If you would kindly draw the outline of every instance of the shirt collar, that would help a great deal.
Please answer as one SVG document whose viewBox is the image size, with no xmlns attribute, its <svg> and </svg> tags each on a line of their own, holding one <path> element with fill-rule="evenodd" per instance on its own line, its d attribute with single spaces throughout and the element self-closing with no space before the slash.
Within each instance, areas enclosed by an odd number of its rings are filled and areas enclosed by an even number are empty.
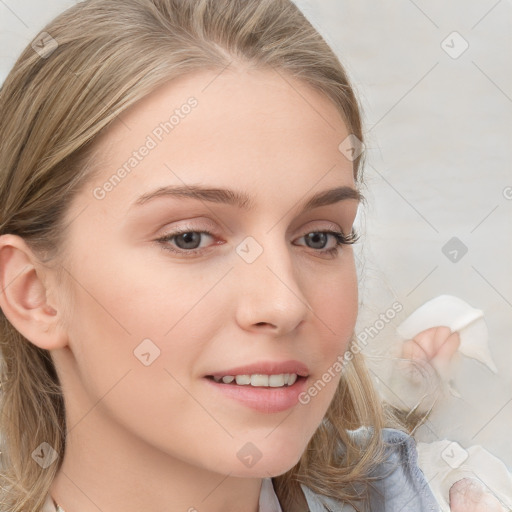
<svg viewBox="0 0 512 512">
<path fill-rule="evenodd" d="M 263 479 L 261 489 L 259 501 L 259 512 L 282 512 L 282 510 L 277 497 L 274 490 L 271 478 L 269 477 Z"/>
</svg>

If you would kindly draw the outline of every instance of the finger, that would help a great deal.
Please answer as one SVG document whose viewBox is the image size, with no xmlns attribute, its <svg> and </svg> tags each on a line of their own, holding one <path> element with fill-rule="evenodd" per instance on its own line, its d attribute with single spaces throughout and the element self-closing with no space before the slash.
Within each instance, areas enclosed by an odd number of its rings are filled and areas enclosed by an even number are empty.
<svg viewBox="0 0 512 512">
<path fill-rule="evenodd" d="M 435 354 L 435 347 L 434 340 L 437 327 L 432 327 L 421 332 L 416 335 L 413 339 L 424 351 L 427 355 L 429 361 Z"/>
<path fill-rule="evenodd" d="M 437 364 L 444 369 L 448 366 L 455 353 L 458 349 L 460 345 L 460 336 L 458 332 L 453 332 L 444 342 L 438 351 L 433 364 Z"/>
<path fill-rule="evenodd" d="M 403 343 L 402 350 L 402 357 L 406 359 L 415 360 L 427 360 L 429 359 L 428 355 L 422 347 L 417 343 L 413 340 L 408 340 Z"/>
<path fill-rule="evenodd" d="M 434 353 L 436 353 L 440 350 L 442 346 L 452 333 L 451 329 L 447 326 L 438 326 L 435 331 L 434 336 Z"/>
<path fill-rule="evenodd" d="M 450 489 L 449 494 L 449 502 L 451 512 L 506 512 L 506 509 L 502 507 L 498 500 L 486 490 L 482 483 L 475 479 L 471 478 L 465 478 L 455 483 Z"/>
</svg>

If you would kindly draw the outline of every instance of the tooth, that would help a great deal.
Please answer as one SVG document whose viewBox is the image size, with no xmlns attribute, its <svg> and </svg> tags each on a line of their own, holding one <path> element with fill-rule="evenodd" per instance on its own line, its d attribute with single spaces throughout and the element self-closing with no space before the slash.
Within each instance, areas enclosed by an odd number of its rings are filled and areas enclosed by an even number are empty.
<svg viewBox="0 0 512 512">
<path fill-rule="evenodd" d="M 268 386 L 273 387 L 280 387 L 285 385 L 286 375 L 281 374 L 279 375 L 270 375 L 268 378 Z"/>
<path fill-rule="evenodd" d="M 213 376 L 213 378 L 215 382 L 219 382 L 221 381 L 221 377 Z"/>
<path fill-rule="evenodd" d="M 235 379 L 235 377 L 233 376 L 224 376 L 222 379 L 223 382 L 228 384 L 234 381 Z"/>
<path fill-rule="evenodd" d="M 251 385 L 253 386 L 264 387 L 268 387 L 269 385 L 269 377 L 268 375 L 258 374 L 253 374 L 255 375 L 251 375 L 250 380 Z"/>
<path fill-rule="evenodd" d="M 284 374 L 284 385 L 288 385 L 288 381 L 289 381 L 290 374 L 286 373 L 288 374 Z"/>
<path fill-rule="evenodd" d="M 290 374 L 288 382 L 288 386 L 290 386 L 294 384 L 296 382 L 297 378 L 297 374 Z"/>
<path fill-rule="evenodd" d="M 236 378 L 236 383 L 240 385 L 247 385 L 251 384 L 251 376 L 249 375 L 237 375 Z"/>
</svg>

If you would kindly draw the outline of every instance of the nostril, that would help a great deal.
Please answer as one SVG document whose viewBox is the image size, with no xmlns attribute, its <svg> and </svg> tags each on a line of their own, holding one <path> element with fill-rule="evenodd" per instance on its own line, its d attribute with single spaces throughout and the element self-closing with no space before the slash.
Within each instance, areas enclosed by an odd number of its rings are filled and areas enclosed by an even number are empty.
<svg viewBox="0 0 512 512">
<path fill-rule="evenodd" d="M 259 326 L 268 326 L 273 328 L 277 327 L 273 324 L 268 322 L 258 322 L 254 325 Z"/>
</svg>

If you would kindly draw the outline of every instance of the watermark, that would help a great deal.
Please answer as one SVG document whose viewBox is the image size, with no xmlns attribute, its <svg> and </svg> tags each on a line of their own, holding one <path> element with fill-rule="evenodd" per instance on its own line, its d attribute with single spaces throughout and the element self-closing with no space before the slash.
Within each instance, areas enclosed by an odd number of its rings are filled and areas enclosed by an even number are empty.
<svg viewBox="0 0 512 512">
<path fill-rule="evenodd" d="M 159 357 L 161 352 L 158 346 L 150 339 L 146 338 L 135 348 L 133 352 L 136 358 L 145 366 L 149 366 Z"/>
<path fill-rule="evenodd" d="M 350 134 L 339 144 L 338 149 L 349 161 L 353 161 L 361 155 L 365 148 L 363 142 L 354 134 Z"/>
<path fill-rule="evenodd" d="M 508 186 L 503 189 L 503 192 L 502 192 L 505 199 L 510 200 L 512 199 L 512 186 Z"/>
<path fill-rule="evenodd" d="M 465 255 L 468 251 L 468 247 L 457 237 L 452 237 L 441 249 L 443 253 L 448 259 L 454 263 L 458 263 Z"/>
<path fill-rule="evenodd" d="M 367 344 L 368 340 L 368 335 L 372 339 L 380 333 L 389 322 L 395 318 L 397 313 L 401 312 L 403 310 L 403 306 L 399 301 L 395 301 L 390 308 L 387 309 L 385 313 L 381 313 L 378 319 L 374 321 L 373 325 L 366 328 L 356 336 L 357 340 L 365 345 Z"/>
<path fill-rule="evenodd" d="M 453 59 L 457 59 L 469 48 L 469 44 L 465 38 L 457 31 L 452 31 L 441 43 L 441 48 Z"/>
<path fill-rule="evenodd" d="M 340 373 L 347 364 L 353 359 L 354 355 L 360 353 L 368 343 L 370 339 L 372 339 L 380 333 L 389 322 L 395 318 L 396 314 L 403 310 L 403 306 L 400 302 L 396 301 L 385 312 L 380 314 L 378 319 L 374 321 L 373 325 L 366 327 L 363 331 L 356 335 L 356 339 L 352 342 L 347 350 L 342 354 L 338 355 L 335 361 L 319 379 L 306 390 L 299 394 L 299 402 L 306 406 L 311 400 L 311 398 L 317 396 L 320 391 L 324 389 L 327 384 Z"/>
<path fill-rule="evenodd" d="M 189 97 L 187 101 L 178 108 L 175 109 L 173 114 L 166 120 L 159 123 L 146 138 L 144 142 L 140 147 L 133 151 L 130 157 L 100 186 L 93 188 L 93 194 L 94 198 L 100 200 L 104 199 L 108 193 L 112 191 L 133 169 L 137 167 L 144 158 L 149 155 L 152 150 L 156 148 L 163 139 L 168 134 L 185 119 L 198 104 L 196 97 Z"/>
<path fill-rule="evenodd" d="M 244 239 L 236 248 L 236 252 L 246 263 L 251 264 L 262 254 L 263 250 L 261 246 L 253 237 L 249 236 Z"/>
<path fill-rule="evenodd" d="M 41 32 L 34 40 L 31 44 L 33 49 L 41 58 L 46 59 L 58 48 L 58 44 L 56 40 L 47 32 Z"/>
<path fill-rule="evenodd" d="M 47 442 L 43 442 L 33 451 L 31 455 L 34 461 L 35 461 L 44 469 L 48 468 L 52 464 L 56 461 L 59 456 L 58 452 L 49 444 Z"/>
<path fill-rule="evenodd" d="M 237 457 L 243 464 L 249 468 L 253 467 L 262 457 L 261 451 L 251 442 L 247 442 L 237 453 Z"/>
<path fill-rule="evenodd" d="M 451 468 L 456 469 L 460 467 L 465 461 L 469 455 L 467 451 L 458 443 L 454 441 L 449 444 L 441 453 L 441 457 Z"/>
</svg>

